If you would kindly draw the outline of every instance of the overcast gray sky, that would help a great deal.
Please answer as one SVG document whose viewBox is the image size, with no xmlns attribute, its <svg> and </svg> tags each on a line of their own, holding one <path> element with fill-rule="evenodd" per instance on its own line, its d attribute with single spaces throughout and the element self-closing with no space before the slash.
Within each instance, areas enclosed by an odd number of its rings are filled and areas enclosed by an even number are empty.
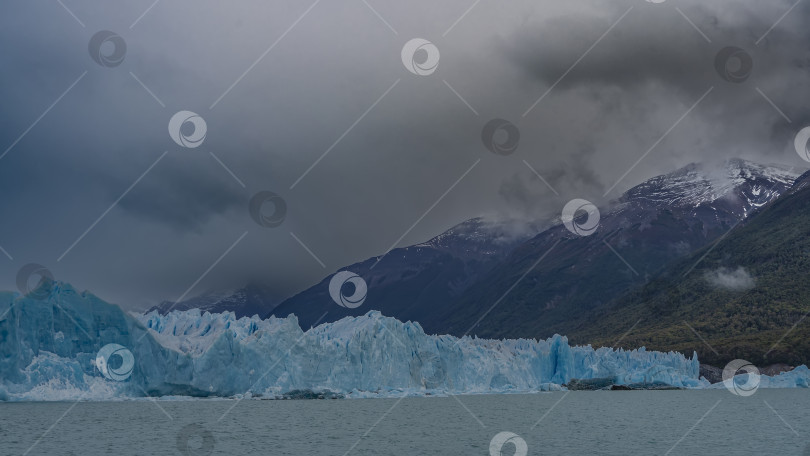
<svg viewBox="0 0 810 456">
<path fill-rule="evenodd" d="M 0 194 L 0 244 L 13 259 L 0 256 L 0 289 L 15 289 L 15 274 L 26 262 L 46 265 L 56 278 L 133 309 L 183 295 L 220 257 L 224 257 L 190 290 L 190 295 L 262 279 L 284 296 L 306 288 L 340 267 L 384 252 L 439 200 L 398 245 L 420 242 L 463 220 L 480 215 L 529 219 L 556 215 L 568 200 L 581 197 L 602 204 L 642 180 L 693 162 L 738 157 L 805 167 L 791 145 L 795 133 L 809 123 L 810 3 L 752 0 L 647 2 L 643 0 L 383 1 L 203 1 L 179 0 L 34 2 L 6 1 L 0 24 L 0 116 Z M 521 130 L 517 152 L 504 156 L 490 153 L 481 142 L 482 127 L 494 117 L 509 120 Z M 207 124 L 207 137 L 198 148 L 182 148 L 168 135 L 169 118 L 183 109 L 197 113 Z M 272 190 L 286 201 L 288 212 L 282 225 L 269 229 L 254 223 L 247 210 L 252 194 Z M 431 41 L 441 53 L 437 70 L 429 75 L 411 74 L 402 63 L 401 50 L 414 37 Z M 753 71 L 743 83 L 726 82 L 715 70 L 715 55 L 728 45 L 744 49 L 753 59 Z M 100 30 L 113 31 L 127 44 L 122 64 L 106 68 L 92 60 L 87 45 Z M 525 163 L 540 173 L 560 195 L 541 182 Z M 295 236 L 317 256 L 324 268 L 295 240 Z"/>
</svg>

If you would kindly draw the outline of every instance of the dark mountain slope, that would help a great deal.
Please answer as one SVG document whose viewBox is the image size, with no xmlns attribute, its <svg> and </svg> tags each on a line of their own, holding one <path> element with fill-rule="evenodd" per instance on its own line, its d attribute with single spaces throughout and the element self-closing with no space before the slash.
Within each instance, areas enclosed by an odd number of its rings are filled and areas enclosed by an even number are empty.
<svg viewBox="0 0 810 456">
<path fill-rule="evenodd" d="M 742 358 L 759 365 L 783 362 L 794 365 L 810 362 L 810 319 L 803 319 L 810 310 L 810 183 L 810 172 L 797 180 L 792 190 L 738 226 L 719 242 L 701 249 L 668 267 L 663 274 L 642 288 L 620 299 L 588 321 L 580 320 L 577 328 L 569 332 L 573 341 L 612 345 L 639 320 L 637 325 L 621 341 L 620 346 L 635 347 L 643 345 L 650 349 L 678 350 L 684 352 L 697 351 L 702 361 L 721 365 L 735 358 Z"/>
<path fill-rule="evenodd" d="M 318 322 L 332 322 L 347 316 L 360 316 L 371 310 L 380 310 L 384 315 L 394 317 L 402 321 L 418 321 L 428 327 L 437 327 L 441 322 L 437 320 L 437 310 L 453 301 L 502 259 L 512 248 L 527 236 L 510 232 L 514 228 L 507 223 L 493 223 L 477 218 L 463 223 L 425 243 L 409 247 L 395 249 L 380 259 L 373 258 L 349 266 L 343 269 L 359 275 L 367 282 L 368 293 L 364 304 L 354 310 L 338 306 L 329 296 L 329 283 L 332 276 L 323 279 L 320 283 L 285 301 L 272 311 L 272 315 L 284 317 L 295 313 L 303 327 L 308 327 Z"/>
<path fill-rule="evenodd" d="M 559 224 L 519 246 L 500 264 L 441 312 L 441 326 L 425 326 L 426 330 L 457 335 L 468 333 L 484 337 L 548 337 L 555 333 L 570 334 L 583 318 L 588 319 L 612 300 L 654 277 L 664 266 L 715 240 L 754 210 L 768 203 L 790 188 L 796 175 L 780 167 L 767 167 L 740 160 L 731 160 L 719 171 L 699 165 L 691 165 L 670 174 L 654 178 L 628 191 L 614 208 L 603 213 L 597 233 L 587 237 L 578 237 Z"/>
</svg>

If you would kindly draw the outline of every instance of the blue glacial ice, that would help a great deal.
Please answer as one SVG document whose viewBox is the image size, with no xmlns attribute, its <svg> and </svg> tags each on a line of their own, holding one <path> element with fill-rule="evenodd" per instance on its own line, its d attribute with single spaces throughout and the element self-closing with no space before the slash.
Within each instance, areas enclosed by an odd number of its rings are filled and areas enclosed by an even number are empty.
<svg viewBox="0 0 810 456">
<path fill-rule="evenodd" d="M 257 317 L 236 319 L 232 313 L 211 314 L 193 310 L 161 314 L 129 314 L 87 292 L 79 293 L 67 284 L 55 283 L 48 298 L 39 300 L 13 293 L 0 293 L 0 387 L 0 400 L 57 400 L 76 399 L 99 400 L 153 396 L 276 396 L 295 389 L 328 390 L 352 397 L 525 392 L 557 390 L 571 379 L 612 378 L 618 384 L 661 382 L 683 388 L 704 388 L 709 383 L 698 378 L 699 366 L 696 354 L 689 359 L 679 353 L 569 346 L 567 338 L 557 335 L 547 340 L 493 340 L 426 335 L 418 323 L 403 323 L 374 311 L 359 317 L 350 317 L 303 331 L 295 317 L 261 319 Z M 135 366 L 124 381 L 113 381 L 103 376 L 95 362 L 98 352 L 107 344 L 118 344 L 131 351 Z"/>
</svg>

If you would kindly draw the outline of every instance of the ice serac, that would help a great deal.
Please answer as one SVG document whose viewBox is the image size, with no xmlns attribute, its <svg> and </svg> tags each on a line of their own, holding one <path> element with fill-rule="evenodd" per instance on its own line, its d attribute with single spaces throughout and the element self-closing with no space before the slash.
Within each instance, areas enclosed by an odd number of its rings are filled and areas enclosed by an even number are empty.
<svg viewBox="0 0 810 456">
<path fill-rule="evenodd" d="M 570 346 L 566 338 L 557 335 L 547 340 L 494 340 L 427 335 L 418 323 L 400 321 L 372 312 L 302 331 L 296 318 L 237 318 L 231 313 L 213 314 L 196 310 L 131 315 L 87 292 L 79 293 L 67 284 L 54 283 L 47 299 L 38 300 L 12 293 L 0 293 L 0 400 L 25 400 L 108 399 L 130 397 L 178 395 L 187 396 L 279 395 L 295 389 L 328 390 L 359 397 L 415 394 L 519 392 L 558 389 L 572 378 L 613 378 L 617 384 L 658 381 L 681 387 L 700 387 L 697 357 L 689 359 L 680 354 Z M 132 352 L 136 363 L 131 376 L 124 382 L 107 381 L 95 366 L 96 353 L 107 344 L 120 344 Z"/>
<path fill-rule="evenodd" d="M 197 370 L 206 374 L 191 380 L 195 389 L 216 391 L 220 394 L 234 394 L 249 391 L 253 394 L 277 394 L 296 389 L 328 390 L 353 394 L 451 393 L 471 393 L 525 391 L 553 388 L 574 378 L 612 377 L 618 384 L 658 381 L 681 387 L 697 387 L 699 365 L 696 358 L 690 360 L 680 354 L 604 349 L 594 350 L 590 347 L 571 347 L 565 337 L 555 336 L 545 341 L 525 340 L 493 340 L 426 335 L 418 323 L 403 323 L 373 311 L 359 317 L 348 317 L 333 323 L 324 324 L 305 332 L 300 329 L 295 318 L 261 320 L 257 318 L 235 319 L 232 314 L 202 314 L 197 310 L 162 315 L 152 313 L 137 317 L 147 328 L 154 329 L 156 338 L 165 346 L 180 350 L 193 357 Z M 224 365 L 228 372 L 219 371 Z"/>
</svg>

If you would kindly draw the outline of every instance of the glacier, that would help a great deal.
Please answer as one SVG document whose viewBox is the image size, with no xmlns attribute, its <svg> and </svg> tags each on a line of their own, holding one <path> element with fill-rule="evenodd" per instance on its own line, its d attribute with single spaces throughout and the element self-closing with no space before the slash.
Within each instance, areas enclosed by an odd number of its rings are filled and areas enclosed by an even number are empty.
<svg viewBox="0 0 810 456">
<path fill-rule="evenodd" d="M 557 335 L 546 340 L 494 340 L 426 334 L 418 323 L 398 321 L 375 311 L 302 330 L 295 316 L 284 318 L 237 317 L 232 313 L 213 314 L 196 310 L 174 311 L 166 315 L 129 313 L 86 292 L 78 292 L 68 284 L 55 282 L 45 300 L 8 292 L 0 293 L 0 400 L 108 400 L 151 397 L 278 397 L 292 390 L 329 391 L 351 397 L 387 397 L 407 395 L 432 395 L 528 392 L 560 390 L 572 379 L 612 379 L 617 385 L 658 382 L 682 388 L 706 388 L 709 382 L 699 378 L 699 364 L 696 353 L 690 359 L 679 353 L 570 346 L 566 337 Z M 124 382 L 105 379 L 96 363 L 97 353 L 108 344 L 117 344 L 131 351 L 134 367 Z M 785 377 L 778 384 L 784 386 L 791 382 Z"/>
</svg>

